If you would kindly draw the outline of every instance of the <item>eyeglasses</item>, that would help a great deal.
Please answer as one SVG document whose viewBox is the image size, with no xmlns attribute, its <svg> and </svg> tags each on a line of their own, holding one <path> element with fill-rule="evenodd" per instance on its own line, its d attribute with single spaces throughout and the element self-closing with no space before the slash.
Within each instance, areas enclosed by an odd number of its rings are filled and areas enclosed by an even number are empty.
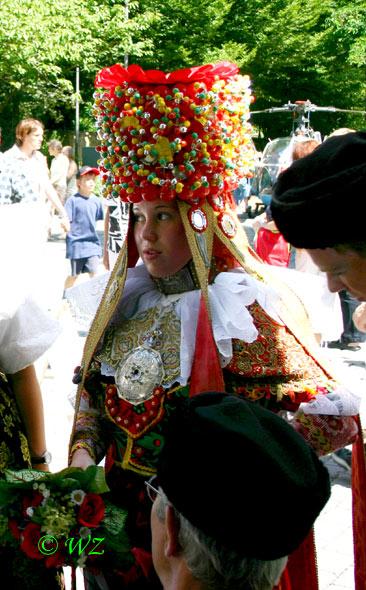
<svg viewBox="0 0 366 590">
<path fill-rule="evenodd" d="M 146 487 L 147 494 L 151 502 L 155 502 L 156 499 L 158 495 L 161 495 L 160 491 L 155 487 L 157 484 L 158 480 L 157 476 L 155 475 L 148 480 L 144 482 Z M 151 484 L 155 483 L 155 486 L 153 485 Z"/>
</svg>

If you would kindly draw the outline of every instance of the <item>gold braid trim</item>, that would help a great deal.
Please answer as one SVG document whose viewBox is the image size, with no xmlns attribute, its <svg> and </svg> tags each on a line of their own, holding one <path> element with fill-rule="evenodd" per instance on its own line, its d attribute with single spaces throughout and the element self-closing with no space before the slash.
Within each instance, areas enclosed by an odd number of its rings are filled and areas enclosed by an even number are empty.
<svg viewBox="0 0 366 590">
<path fill-rule="evenodd" d="M 133 445 L 133 440 L 129 437 L 127 437 L 127 442 L 124 456 L 122 462 L 117 461 L 113 459 L 114 463 L 123 469 L 132 471 L 140 475 L 149 476 L 156 474 L 156 468 L 151 468 L 134 463 L 131 457 L 132 453 Z"/>
<path fill-rule="evenodd" d="M 75 404 L 75 410 L 72 430 L 70 439 L 69 452 L 70 458 L 72 453 L 71 443 L 74 435 L 82 391 L 84 386 L 85 376 L 99 342 L 115 310 L 120 298 L 120 296 L 123 291 L 126 279 L 128 264 L 127 239 L 128 231 L 120 252 L 104 292 L 88 334 L 84 348 L 81 369 L 82 379 L 78 386 Z M 129 219 L 129 225 L 131 222 L 131 215 Z"/>
<path fill-rule="evenodd" d="M 200 206 L 206 215 L 208 223 L 205 231 L 201 233 L 196 232 L 192 227 L 189 221 L 188 212 L 192 206 L 178 199 L 177 202 L 188 243 L 191 251 L 193 260 L 202 294 L 204 298 L 209 315 L 210 311 L 208 297 L 208 283 L 211 264 L 213 243 L 213 232 L 214 220 L 213 209 L 206 203 Z"/>
<path fill-rule="evenodd" d="M 73 445 L 71 449 L 70 454 L 71 456 L 76 450 L 80 449 L 84 449 L 88 451 L 94 461 L 96 461 L 96 456 L 92 447 L 87 443 L 80 440 Z"/>
<path fill-rule="evenodd" d="M 126 449 L 124 454 L 122 463 L 120 463 L 121 467 L 125 469 L 128 468 L 129 460 L 130 462 L 133 446 L 133 440 L 129 437 L 127 437 Z"/>
</svg>

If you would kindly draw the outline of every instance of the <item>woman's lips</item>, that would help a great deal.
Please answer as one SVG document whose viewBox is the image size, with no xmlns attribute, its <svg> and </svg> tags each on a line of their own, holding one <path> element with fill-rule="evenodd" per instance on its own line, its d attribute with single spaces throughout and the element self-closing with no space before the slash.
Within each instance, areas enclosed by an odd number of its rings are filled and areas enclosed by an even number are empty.
<svg viewBox="0 0 366 590">
<path fill-rule="evenodd" d="M 143 256 L 145 260 L 155 260 L 160 254 L 161 253 L 155 250 L 147 249 L 143 251 Z"/>
</svg>

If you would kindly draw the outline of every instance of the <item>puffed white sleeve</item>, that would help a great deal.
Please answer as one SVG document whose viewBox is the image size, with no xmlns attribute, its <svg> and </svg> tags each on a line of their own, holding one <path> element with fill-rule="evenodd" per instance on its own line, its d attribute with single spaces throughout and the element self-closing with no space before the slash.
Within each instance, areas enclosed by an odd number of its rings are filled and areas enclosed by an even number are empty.
<svg viewBox="0 0 366 590">
<path fill-rule="evenodd" d="M 5 373 L 13 374 L 21 370 L 35 362 L 53 343 L 61 332 L 61 326 L 59 322 L 53 318 L 46 312 L 31 298 L 27 297 L 17 308 L 13 314 L 0 314 L 0 369 Z"/>
</svg>

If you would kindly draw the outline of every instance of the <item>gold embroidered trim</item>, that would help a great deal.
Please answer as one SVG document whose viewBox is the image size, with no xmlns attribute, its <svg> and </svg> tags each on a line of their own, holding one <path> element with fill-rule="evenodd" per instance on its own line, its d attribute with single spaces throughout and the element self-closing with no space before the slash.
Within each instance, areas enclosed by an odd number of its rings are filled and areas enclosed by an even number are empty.
<svg viewBox="0 0 366 590">
<path fill-rule="evenodd" d="M 133 447 L 133 441 L 131 437 L 127 437 L 126 447 L 125 452 L 121 466 L 123 467 L 121 468 L 127 469 L 130 461 Z"/>
<path fill-rule="evenodd" d="M 157 470 L 147 467 L 143 468 L 140 464 L 134 463 L 130 456 L 132 452 L 133 445 L 128 438 L 127 441 L 126 453 L 123 462 L 117 461 L 113 459 L 114 464 L 122 468 L 127 470 L 132 471 L 140 475 L 146 476 L 150 476 L 155 474 Z M 128 449 L 128 456 L 127 453 L 127 447 Z M 126 461 L 126 456 L 128 458 Z"/>
<path fill-rule="evenodd" d="M 160 353 L 163 363 L 165 375 L 161 385 L 166 386 L 176 380 L 180 374 L 180 343 L 181 331 L 180 320 L 174 310 L 174 304 L 162 308 L 154 307 L 142 312 L 130 320 L 125 320 L 122 326 L 113 327 L 107 330 L 101 351 L 96 354 L 96 359 L 105 363 L 115 368 L 130 355 L 133 350 L 140 346 L 149 345 L 148 339 L 151 338 L 151 348 Z"/>
<path fill-rule="evenodd" d="M 88 444 L 80 440 L 73 444 L 70 451 L 70 458 L 76 450 L 81 449 L 86 449 L 94 461 L 96 461 L 96 456 L 94 452 L 92 447 Z"/>
</svg>

